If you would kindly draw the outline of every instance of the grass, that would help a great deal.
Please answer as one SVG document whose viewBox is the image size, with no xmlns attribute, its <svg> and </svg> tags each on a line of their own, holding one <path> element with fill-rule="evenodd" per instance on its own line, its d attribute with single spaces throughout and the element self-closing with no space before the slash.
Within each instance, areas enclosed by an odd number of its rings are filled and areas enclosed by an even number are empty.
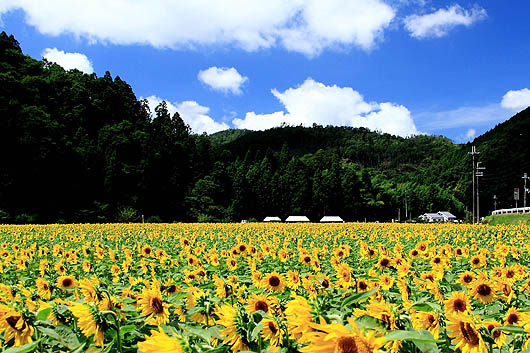
<svg viewBox="0 0 530 353">
<path fill-rule="evenodd" d="M 506 224 L 517 225 L 521 224 L 530 225 L 530 212 L 525 214 L 512 214 L 496 215 L 492 215 L 485 218 L 486 223 L 491 225 Z"/>
</svg>

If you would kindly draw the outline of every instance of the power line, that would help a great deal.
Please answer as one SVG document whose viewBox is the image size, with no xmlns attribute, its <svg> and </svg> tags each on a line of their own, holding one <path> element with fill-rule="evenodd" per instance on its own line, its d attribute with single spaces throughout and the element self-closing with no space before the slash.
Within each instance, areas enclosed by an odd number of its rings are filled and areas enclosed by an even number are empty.
<svg viewBox="0 0 530 353">
<path fill-rule="evenodd" d="M 475 174 L 476 170 L 475 159 L 475 155 L 477 155 L 481 152 L 476 151 L 476 147 L 472 145 L 472 149 L 470 153 L 469 151 L 468 154 L 472 155 L 472 165 L 473 173 L 472 177 L 473 189 L 472 193 L 473 193 L 472 199 L 473 201 L 472 222 L 474 225 L 475 221 Z"/>
</svg>

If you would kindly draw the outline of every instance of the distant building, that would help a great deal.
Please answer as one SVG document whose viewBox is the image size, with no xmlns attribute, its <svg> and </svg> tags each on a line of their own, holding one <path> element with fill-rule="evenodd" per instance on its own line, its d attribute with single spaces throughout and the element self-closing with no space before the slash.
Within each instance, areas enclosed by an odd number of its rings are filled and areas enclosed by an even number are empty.
<svg viewBox="0 0 530 353">
<path fill-rule="evenodd" d="M 320 221 L 320 222 L 325 223 L 344 223 L 344 221 L 341 217 L 337 216 L 324 216 Z"/>
<path fill-rule="evenodd" d="M 447 211 L 439 211 L 438 214 L 442 216 L 444 218 L 444 222 L 452 222 L 456 221 L 457 218 L 454 215 Z"/>
<path fill-rule="evenodd" d="M 420 216 L 421 219 L 425 221 L 430 223 L 435 222 L 452 222 L 456 221 L 456 216 L 455 216 L 449 212 L 445 211 L 440 211 L 437 213 L 426 213 Z"/>
<path fill-rule="evenodd" d="M 310 220 L 305 216 L 290 216 L 284 221 L 287 222 L 310 222 Z"/>
<path fill-rule="evenodd" d="M 281 219 L 278 217 L 265 217 L 263 221 L 264 222 L 281 222 Z"/>
</svg>

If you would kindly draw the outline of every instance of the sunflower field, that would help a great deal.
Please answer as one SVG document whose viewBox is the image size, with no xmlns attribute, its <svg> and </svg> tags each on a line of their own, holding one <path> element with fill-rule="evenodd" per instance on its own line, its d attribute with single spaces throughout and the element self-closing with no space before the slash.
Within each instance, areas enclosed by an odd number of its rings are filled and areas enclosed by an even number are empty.
<svg viewBox="0 0 530 353">
<path fill-rule="evenodd" d="M 530 230 L 528 226 L 418 225 L 390 224 L 251 224 L 140 224 L 0 226 L 0 352 L 213 352 L 282 352 L 327 353 L 404 352 L 521 352 L 530 348 Z"/>
</svg>

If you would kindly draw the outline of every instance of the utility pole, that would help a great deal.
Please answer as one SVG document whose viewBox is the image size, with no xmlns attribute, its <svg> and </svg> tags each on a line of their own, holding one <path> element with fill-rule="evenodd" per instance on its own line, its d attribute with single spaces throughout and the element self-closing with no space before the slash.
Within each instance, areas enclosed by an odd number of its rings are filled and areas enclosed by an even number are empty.
<svg viewBox="0 0 530 353">
<path fill-rule="evenodd" d="M 481 162 L 477 162 L 476 169 L 477 170 L 475 174 L 477 179 L 476 181 L 476 185 L 477 205 L 476 203 L 477 211 L 477 224 L 480 223 L 480 211 L 479 190 L 479 177 L 482 177 L 483 175 L 483 171 L 481 170 L 485 170 L 485 167 L 480 167 L 478 166 L 482 163 Z"/>
<path fill-rule="evenodd" d="M 408 216 L 408 211 L 407 196 L 407 189 L 405 189 L 405 220 L 407 220 Z"/>
<path fill-rule="evenodd" d="M 496 212 L 497 208 L 497 196 L 495 195 L 493 196 L 494 204 L 494 209 Z"/>
<path fill-rule="evenodd" d="M 473 203 L 472 218 L 472 222 L 474 225 L 475 221 L 475 167 L 476 169 L 475 162 L 475 155 L 479 154 L 481 152 L 476 151 L 476 147 L 474 146 L 472 146 L 472 151 L 467 153 L 472 155 L 472 163 L 473 173 L 472 180 L 473 184 L 472 189 L 473 187 L 472 196 Z"/>
<path fill-rule="evenodd" d="M 524 207 L 526 208 L 526 193 L 530 191 L 526 187 L 526 180 L 530 178 L 527 173 L 524 173 L 523 177 L 524 181 L 524 186 L 523 203 Z M 526 210 L 523 211 L 523 212 L 524 213 Z"/>
</svg>

